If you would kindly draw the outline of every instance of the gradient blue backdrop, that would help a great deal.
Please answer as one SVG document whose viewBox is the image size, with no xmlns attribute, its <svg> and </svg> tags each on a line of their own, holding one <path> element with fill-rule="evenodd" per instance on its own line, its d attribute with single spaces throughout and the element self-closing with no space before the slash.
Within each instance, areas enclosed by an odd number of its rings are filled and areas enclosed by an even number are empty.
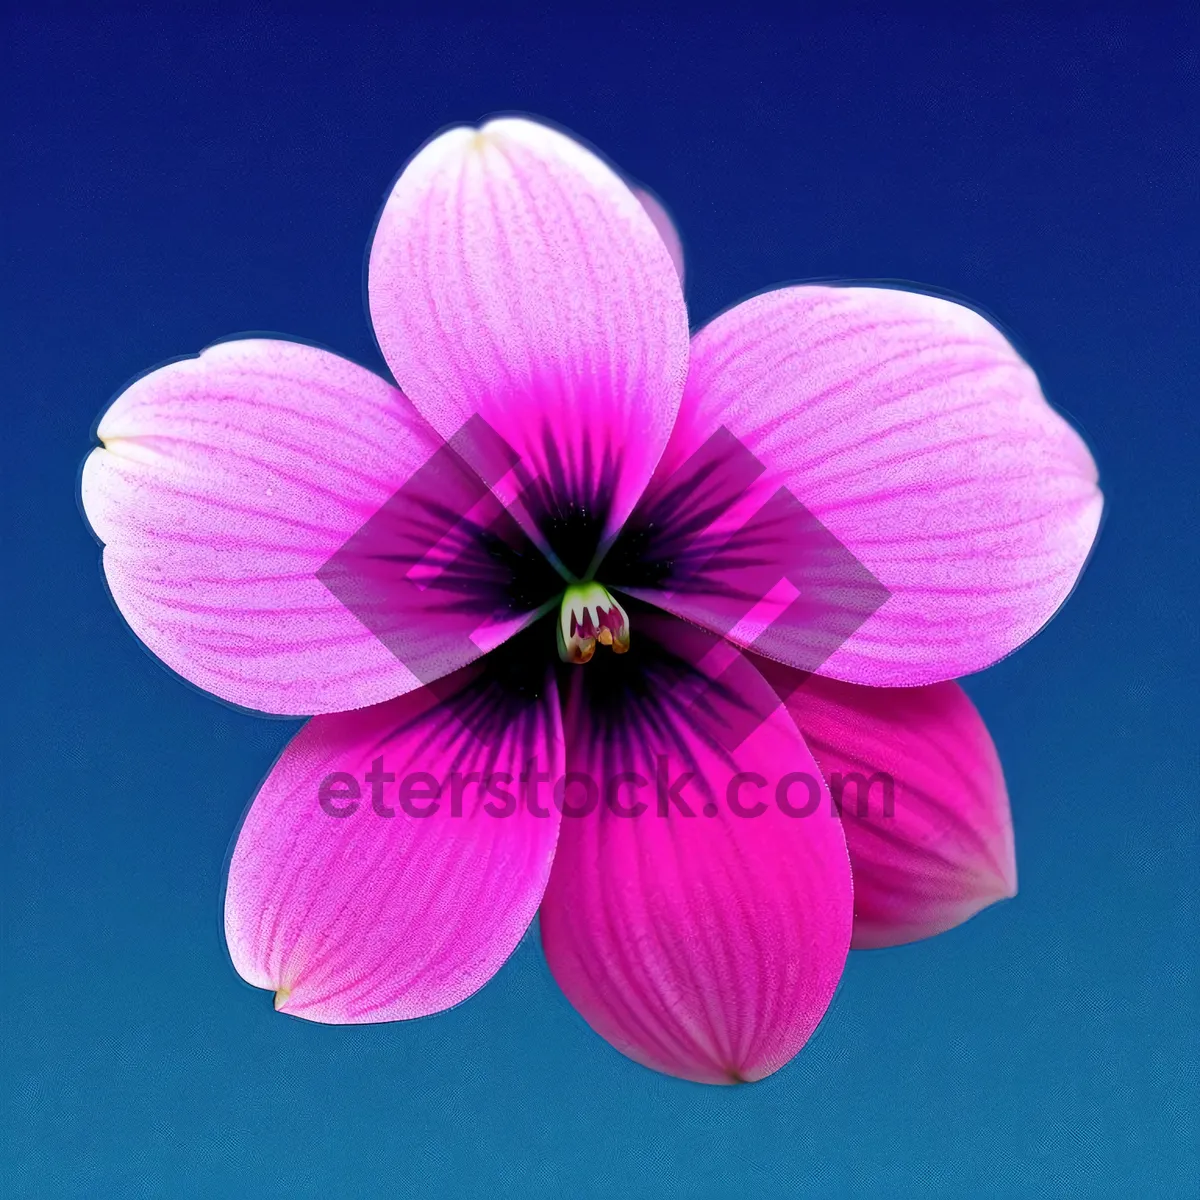
<svg viewBox="0 0 1200 1200">
<path fill-rule="evenodd" d="M 330 18 L 200 10 L 102 16 L 8 11 L 0 38 L 4 245 L 0 402 L 3 406 L 5 709 L 3 773 L 4 1191 L 21 1197 L 728 1196 L 1184 1196 L 1196 1174 L 1197 578 L 1196 25 L 1145 1 L 1122 10 L 950 16 L 930 7 L 883 19 L 866 9 L 768 22 L 405 18 L 394 8 Z M 228 966 L 217 913 L 223 862 L 242 809 L 296 723 L 243 716 L 178 683 L 139 648 L 109 603 L 76 498 L 77 472 L 97 413 L 133 374 L 240 330 L 275 330 L 315 340 L 378 365 L 362 302 L 363 249 L 385 189 L 408 155 L 439 127 L 504 108 L 538 112 L 580 133 L 667 198 L 685 238 L 695 321 L 768 284 L 822 276 L 908 280 L 970 298 L 1004 325 L 1097 452 L 1110 509 L 1094 561 L 1063 615 L 1018 655 L 969 683 L 1006 761 L 1018 832 L 1020 897 L 925 945 L 853 956 L 827 1023 L 793 1065 L 759 1086 L 708 1090 L 643 1071 L 596 1038 L 559 995 L 531 939 L 480 996 L 443 1017 L 382 1028 L 325 1028 L 281 1017 Z"/>
</svg>

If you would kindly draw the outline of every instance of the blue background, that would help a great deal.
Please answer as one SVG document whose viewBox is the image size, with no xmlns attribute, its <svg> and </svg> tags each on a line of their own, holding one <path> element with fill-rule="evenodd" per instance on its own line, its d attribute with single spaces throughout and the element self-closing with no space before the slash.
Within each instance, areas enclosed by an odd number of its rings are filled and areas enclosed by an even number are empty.
<svg viewBox="0 0 1200 1200">
<path fill-rule="evenodd" d="M 781 21 L 420 19 L 341 4 L 338 18 L 206 10 L 100 16 L 9 11 L 0 41 L 5 265 L 0 357 L 5 511 L 3 829 L 6 1182 L 8 1196 L 1133 1196 L 1184 1196 L 1197 1167 L 1197 560 L 1196 25 L 1149 1 L 1119 9 L 950 16 L 930 7 L 883 19 L 866 8 Z M 665 196 L 685 236 L 694 320 L 774 282 L 827 276 L 908 280 L 969 298 L 1006 327 L 1097 452 L 1110 510 L 1093 563 L 1064 613 L 1025 650 L 969 683 L 1003 755 L 1014 803 L 1021 895 L 931 943 L 853 956 L 828 1021 L 791 1067 L 757 1087 L 708 1090 L 643 1071 L 593 1036 L 557 991 L 531 938 L 481 995 L 445 1016 L 381 1028 L 325 1028 L 283 1018 L 227 964 L 217 900 L 229 841 L 245 804 L 296 724 L 241 715 L 180 684 L 140 650 L 109 603 L 76 498 L 77 474 L 96 415 L 133 374 L 239 330 L 282 330 L 378 363 L 361 302 L 364 246 L 386 187 L 406 158 L 438 128 L 501 109 L 538 112 L 578 132 Z"/>
</svg>

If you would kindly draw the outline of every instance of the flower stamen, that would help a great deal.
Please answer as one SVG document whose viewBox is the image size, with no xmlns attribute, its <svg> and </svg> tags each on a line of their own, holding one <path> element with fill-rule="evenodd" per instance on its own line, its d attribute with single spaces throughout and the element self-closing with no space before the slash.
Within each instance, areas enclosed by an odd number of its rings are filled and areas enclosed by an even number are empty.
<svg viewBox="0 0 1200 1200">
<path fill-rule="evenodd" d="M 618 654 L 627 653 L 630 643 L 630 632 L 627 614 L 607 590 L 600 583 L 591 582 L 570 586 L 563 595 L 557 632 L 559 654 L 563 661 L 582 665 L 593 657 L 597 644 L 608 647 Z"/>
</svg>

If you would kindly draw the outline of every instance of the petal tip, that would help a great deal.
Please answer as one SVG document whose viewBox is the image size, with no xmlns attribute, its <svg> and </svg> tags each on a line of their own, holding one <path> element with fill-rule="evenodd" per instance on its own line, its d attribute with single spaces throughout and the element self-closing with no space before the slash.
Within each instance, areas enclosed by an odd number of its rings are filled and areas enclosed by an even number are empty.
<svg viewBox="0 0 1200 1200">
<path fill-rule="evenodd" d="M 1015 871 L 997 878 L 994 891 L 982 907 L 986 907 L 991 904 L 998 903 L 1015 899 L 1018 893 L 1018 888 Z"/>
<path fill-rule="evenodd" d="M 1009 813 L 1006 822 L 1000 830 L 991 861 L 986 863 L 981 874 L 978 895 L 980 902 L 978 911 L 995 903 L 1015 898 L 1018 892 L 1018 879 L 1015 846 L 1012 834 L 1011 813 Z"/>
<path fill-rule="evenodd" d="M 495 133 L 488 125 L 471 130 L 471 136 L 466 145 L 468 152 L 481 155 L 496 144 L 497 140 Z"/>
</svg>

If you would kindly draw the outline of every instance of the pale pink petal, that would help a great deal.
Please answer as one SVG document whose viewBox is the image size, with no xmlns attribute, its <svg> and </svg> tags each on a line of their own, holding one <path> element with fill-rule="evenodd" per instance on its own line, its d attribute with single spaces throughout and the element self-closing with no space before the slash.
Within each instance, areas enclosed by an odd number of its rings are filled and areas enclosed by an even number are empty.
<svg viewBox="0 0 1200 1200">
<path fill-rule="evenodd" d="M 959 685 L 949 682 L 913 689 L 874 689 L 811 676 L 789 696 L 788 706 L 839 804 L 854 877 L 854 948 L 890 946 L 928 937 L 958 925 L 995 901 L 1014 896 L 1017 888 L 1012 821 L 1004 779 L 996 750 L 979 714 Z"/>
<path fill-rule="evenodd" d="M 115 602 L 135 633 L 156 655 L 188 680 L 233 703 L 272 713 L 303 715 L 370 705 L 455 669 L 483 652 L 467 635 L 504 604 L 495 568 L 482 565 L 467 597 L 474 607 L 448 619 L 444 610 L 464 608 L 462 574 L 495 559 L 462 533 L 463 506 L 447 521 L 458 531 L 458 549 L 425 569 L 442 586 L 417 588 L 403 577 L 439 539 L 429 499 L 443 501 L 472 476 L 425 423 L 399 391 L 361 367 L 312 346 L 264 339 L 225 342 L 141 377 L 117 398 L 98 425 L 102 443 L 84 463 L 82 505 L 104 548 L 104 571 Z M 475 493 L 495 503 L 477 479 Z"/>
<path fill-rule="evenodd" d="M 763 652 L 806 669 L 859 683 L 894 686 L 935 682 L 985 668 L 1023 643 L 1050 619 L 1078 578 L 1096 535 L 1102 506 L 1094 462 L 1077 433 L 1045 402 L 1033 373 L 996 329 L 971 310 L 941 299 L 904 291 L 853 287 L 796 287 L 759 295 L 717 318 L 693 339 L 691 374 L 675 435 L 660 465 L 659 479 L 667 480 L 720 437 L 728 437 L 757 467 L 758 474 L 711 524 L 706 537 L 716 545 L 761 507 L 784 495 L 801 510 L 798 541 L 815 564 L 812 574 L 776 562 L 778 546 L 742 572 L 759 588 L 770 565 L 789 582 Z M 666 596 L 637 593 L 718 629 L 729 626 L 729 577 L 709 585 L 702 570 L 661 583 Z M 752 620 L 737 640 L 750 645 L 765 625 Z M 846 553 L 828 555 L 826 535 Z M 814 647 L 812 628 L 823 630 Z"/>
<path fill-rule="evenodd" d="M 378 1022 L 421 1016 L 448 1008 L 473 994 L 499 969 L 529 926 L 546 884 L 560 819 L 552 807 L 539 817 L 520 804 L 520 777 L 530 762 L 557 775 L 562 769 L 561 729 L 551 681 L 539 707 L 516 704 L 488 674 L 485 666 L 465 668 L 466 688 L 439 702 L 444 687 L 425 688 L 369 709 L 313 718 L 286 749 L 250 808 L 231 859 L 225 903 L 225 932 L 232 961 L 244 980 L 276 993 L 276 1008 L 301 1018 L 333 1024 Z"/>
<path fill-rule="evenodd" d="M 541 933 L 550 968 L 569 1000 L 594 1029 L 624 1054 L 649 1067 L 698 1082 L 727 1083 L 759 1080 L 792 1059 L 813 1032 L 831 1001 L 848 952 L 852 919 L 851 877 L 844 838 L 815 763 L 785 709 L 745 655 L 708 633 L 663 615 L 639 612 L 633 619 L 634 646 L 624 657 L 598 654 L 579 673 L 564 723 L 568 747 L 568 785 L 560 843 L 541 914 Z M 779 805 L 780 788 L 793 816 Z"/>
<path fill-rule="evenodd" d="M 667 248 L 682 285 L 685 277 L 684 256 L 681 238 L 672 219 L 659 199 L 647 189 L 634 185 L 632 189 L 646 211 Z"/>
<path fill-rule="evenodd" d="M 450 439 L 474 417 L 505 441 L 522 462 L 495 490 L 577 573 L 585 570 L 598 542 L 616 529 L 635 504 L 670 436 L 687 372 L 687 317 L 680 284 L 664 242 L 631 190 L 596 156 L 560 132 L 524 119 L 494 119 L 480 129 L 454 128 L 426 145 L 401 174 L 381 214 L 370 254 L 368 288 L 371 313 L 381 350 L 406 394 L 439 432 Z"/>
</svg>

